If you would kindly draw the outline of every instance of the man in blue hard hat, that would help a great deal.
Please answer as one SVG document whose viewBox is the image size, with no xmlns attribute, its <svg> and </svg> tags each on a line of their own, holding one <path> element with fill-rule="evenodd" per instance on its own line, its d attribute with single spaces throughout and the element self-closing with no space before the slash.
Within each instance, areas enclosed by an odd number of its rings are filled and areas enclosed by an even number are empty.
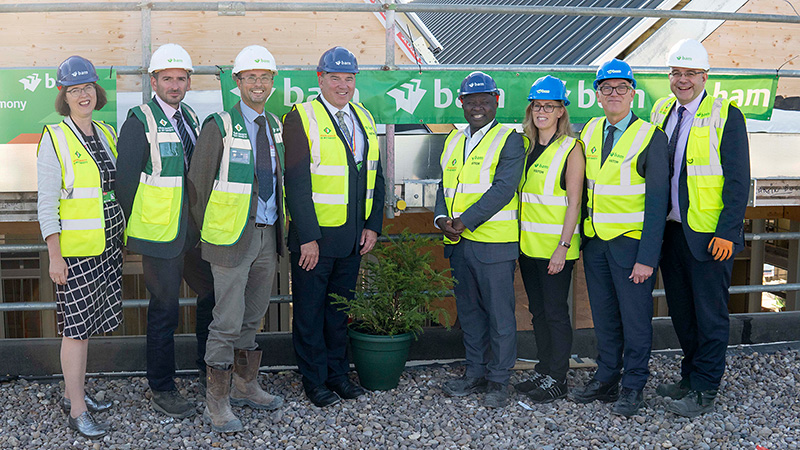
<svg viewBox="0 0 800 450">
<path fill-rule="evenodd" d="M 591 119 L 581 132 L 581 139 L 585 143 L 587 214 L 583 222 L 584 241 L 583 250 L 585 274 L 598 348 L 597 369 L 592 380 L 584 388 L 574 390 L 573 400 L 583 403 L 599 400 L 607 402 L 616 401 L 611 412 L 616 415 L 629 416 L 636 414 L 643 403 L 643 389 L 649 376 L 648 364 L 651 350 L 653 301 L 652 294 L 661 247 L 668 197 L 668 174 L 667 141 L 664 131 L 631 113 L 631 106 L 635 93 L 636 81 L 628 63 L 615 59 L 599 66 L 594 84 L 598 101 L 606 116 Z"/>
<path fill-rule="evenodd" d="M 705 90 L 709 67 L 708 54 L 701 43 L 693 39 L 684 39 L 675 44 L 668 56 L 670 87 L 674 96 L 662 98 L 655 103 L 651 115 L 652 122 L 662 127 L 670 138 L 668 147 L 671 159 L 670 204 L 665 232 L 661 266 L 670 316 L 684 354 L 680 382 L 658 385 L 657 394 L 677 400 L 668 405 L 668 410 L 681 416 L 692 417 L 713 411 L 714 403 L 725 368 L 726 353 L 730 330 L 728 304 L 734 255 L 744 248 L 743 227 L 750 181 L 749 148 L 744 116 L 734 102 L 710 96 Z"/>
<path fill-rule="evenodd" d="M 333 405 L 343 399 L 354 399 L 365 393 L 363 388 L 348 378 L 349 362 L 346 354 L 347 336 L 347 314 L 334 305 L 331 294 L 352 298 L 356 285 L 361 258 L 373 249 L 382 228 L 385 184 L 380 162 L 376 127 L 372 115 L 363 105 L 351 101 L 356 89 L 357 59 L 344 47 L 333 47 L 322 54 L 317 68 L 318 80 L 321 93 L 316 99 L 295 106 L 284 118 L 285 172 L 286 205 L 291 219 L 288 235 L 293 287 L 293 344 L 306 395 L 318 407 Z"/>
<path fill-rule="evenodd" d="M 512 129 L 495 121 L 500 93 L 493 78 L 482 72 L 472 72 L 461 82 L 460 98 L 468 128 L 452 131 L 446 139 L 440 161 L 443 173 L 437 194 L 435 209 L 435 225 L 444 232 L 445 257 L 449 258 L 455 280 L 455 297 L 466 353 L 466 371 L 463 377 L 445 382 L 441 388 L 449 396 L 459 397 L 485 390 L 484 405 L 493 408 L 507 406 L 510 372 L 516 360 L 516 335 L 514 274 L 519 251 L 518 202 L 517 190 L 523 170 L 525 150 L 522 137 Z"/>
</svg>

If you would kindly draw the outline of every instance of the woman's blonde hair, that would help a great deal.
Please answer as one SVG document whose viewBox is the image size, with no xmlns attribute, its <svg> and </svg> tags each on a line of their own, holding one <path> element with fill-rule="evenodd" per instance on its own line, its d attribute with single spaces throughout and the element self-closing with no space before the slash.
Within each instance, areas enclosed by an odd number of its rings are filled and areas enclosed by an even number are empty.
<svg viewBox="0 0 800 450">
<path fill-rule="evenodd" d="M 526 136 L 530 139 L 531 143 L 528 151 L 530 152 L 538 141 L 538 129 L 533 122 L 533 113 L 532 109 L 534 101 L 531 101 L 526 108 L 523 123 L 523 129 Z M 568 110 L 564 106 L 562 101 L 558 101 L 564 109 L 562 116 L 558 119 L 556 132 L 554 138 L 557 139 L 565 135 L 572 137 L 576 137 L 576 136 L 572 129 L 570 122 Z"/>
</svg>

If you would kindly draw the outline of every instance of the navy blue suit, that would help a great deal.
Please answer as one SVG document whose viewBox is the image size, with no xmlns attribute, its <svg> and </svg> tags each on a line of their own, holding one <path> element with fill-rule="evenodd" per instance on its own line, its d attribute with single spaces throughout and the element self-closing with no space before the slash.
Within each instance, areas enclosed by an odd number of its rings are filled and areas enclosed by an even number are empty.
<svg viewBox="0 0 800 450">
<path fill-rule="evenodd" d="M 449 259 L 456 282 L 454 288 L 458 315 L 463 333 L 467 366 L 466 375 L 470 377 L 485 377 L 491 381 L 507 384 L 516 358 L 516 322 L 515 317 L 514 274 L 519 251 L 519 242 L 489 243 L 473 241 L 462 237 L 456 245 L 445 245 L 444 256 Z M 500 152 L 492 187 L 475 203 L 459 216 L 468 230 L 474 231 L 511 201 L 518 186 L 524 166 L 524 149 L 522 136 L 512 132 Z M 442 182 L 439 182 L 434 216 L 451 216 L 445 204 Z M 463 159 L 464 147 L 455 150 Z"/>
<path fill-rule="evenodd" d="M 686 157 L 681 161 L 678 189 L 681 222 L 668 221 L 665 233 L 661 268 L 664 281 L 669 312 L 684 355 L 680 376 L 689 381 L 694 390 L 717 390 L 725 368 L 725 357 L 729 337 L 728 294 L 733 264 L 733 256 L 726 261 L 715 261 L 708 250 L 709 241 L 716 236 L 734 243 L 733 255 L 744 248 L 743 224 L 749 189 L 750 174 L 749 147 L 744 117 L 737 107 L 730 106 L 719 149 L 724 178 L 722 192 L 723 205 L 715 233 L 698 233 L 690 228 L 686 218 L 690 207 L 687 183 Z"/>
<path fill-rule="evenodd" d="M 642 390 L 649 376 L 648 364 L 652 345 L 652 323 L 653 305 L 652 292 L 655 282 L 655 272 L 658 265 L 668 201 L 668 171 L 667 138 L 663 131 L 657 129 L 647 146 L 637 160 L 637 173 L 645 179 L 646 188 L 645 195 L 644 218 L 641 240 L 622 235 L 607 241 L 597 237 L 585 240 L 583 248 L 584 267 L 595 332 L 598 343 L 598 369 L 593 377 L 602 382 L 618 382 L 622 370 L 622 386 L 636 390 Z M 637 284 L 628 279 L 636 262 L 651 267 L 654 272 L 645 282 Z M 640 119 L 633 115 L 630 123 Z"/>
<path fill-rule="evenodd" d="M 285 182 L 286 204 L 291 217 L 288 234 L 288 246 L 291 256 L 293 307 L 293 342 L 298 365 L 307 391 L 326 383 L 335 384 L 344 380 L 349 370 L 349 362 L 346 355 L 347 337 L 347 314 L 331 303 L 330 293 L 352 298 L 356 284 L 361 258 L 360 238 L 365 228 L 380 234 L 382 230 L 385 184 L 380 161 L 377 170 L 372 209 L 365 220 L 365 203 L 367 179 L 366 162 L 359 171 L 352 154 L 348 151 L 349 187 L 346 224 L 338 227 L 320 227 L 312 199 L 309 143 L 298 111 L 294 109 L 285 116 L 283 137 L 286 150 Z M 316 241 L 319 247 L 319 261 L 314 269 L 307 271 L 299 266 L 300 245 Z M 368 153 L 366 136 L 364 132 L 364 159 Z M 337 125 L 336 130 L 341 142 L 346 142 Z M 356 126 L 363 126 L 354 114 Z M 336 125 L 335 117 L 330 120 Z"/>
<path fill-rule="evenodd" d="M 143 276 L 147 288 L 151 295 L 147 314 L 147 376 L 150 388 L 157 391 L 168 391 L 176 389 L 173 378 L 175 374 L 174 333 L 179 323 L 179 298 L 182 278 L 197 294 L 196 323 L 197 351 L 197 366 L 200 371 L 206 371 L 204 359 L 209 326 L 214 305 L 213 277 L 209 263 L 202 259 L 200 249 L 197 245 L 200 238 L 199 228 L 189 214 L 189 193 L 191 189 L 184 172 L 183 192 L 179 228 L 176 238 L 169 242 L 153 242 L 129 237 L 126 245 L 128 250 L 142 255 Z M 150 158 L 150 146 L 146 138 L 144 126 L 134 115 L 130 115 L 119 132 L 116 189 L 116 195 L 127 221 L 130 217 L 141 174 Z"/>
</svg>

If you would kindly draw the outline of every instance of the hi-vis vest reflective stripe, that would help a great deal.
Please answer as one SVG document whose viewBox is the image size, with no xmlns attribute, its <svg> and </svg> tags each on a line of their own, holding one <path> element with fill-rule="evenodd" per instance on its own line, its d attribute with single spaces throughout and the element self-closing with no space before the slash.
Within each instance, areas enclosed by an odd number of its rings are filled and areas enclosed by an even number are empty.
<svg viewBox="0 0 800 450">
<path fill-rule="evenodd" d="M 309 142 L 310 150 L 310 168 L 313 200 L 316 215 L 320 226 L 333 227 L 344 225 L 347 221 L 348 187 L 349 172 L 347 156 L 348 150 L 337 134 L 336 129 L 324 104 L 319 99 L 309 102 L 294 105 L 298 111 Z M 365 211 L 365 220 L 372 212 L 375 185 L 379 158 L 379 150 L 374 118 L 361 104 L 350 102 L 351 110 L 354 111 L 360 122 L 366 135 L 368 148 L 363 162 L 366 166 L 367 176 Z"/>
<path fill-rule="evenodd" d="M 730 106 L 736 104 L 726 99 L 706 96 L 702 101 L 694 118 L 689 133 L 685 155 L 687 170 L 687 183 L 689 202 L 687 222 L 691 229 L 697 232 L 714 233 L 723 207 L 722 192 L 724 179 L 719 149 Z M 665 127 L 669 113 L 676 101 L 674 97 L 660 99 L 654 106 L 651 115 L 651 121 Z"/>
<path fill-rule="evenodd" d="M 586 170 L 588 201 L 587 205 L 589 214 L 584 223 L 584 233 L 589 237 L 597 236 L 604 240 L 610 240 L 623 234 L 631 238 L 640 239 L 643 226 L 646 184 L 645 179 L 638 174 L 637 167 L 638 158 L 649 143 L 657 127 L 641 119 L 631 123 L 622 135 L 601 168 L 601 151 L 605 125 L 605 118 L 594 118 L 584 128 L 580 138 L 585 142 Z"/>
<path fill-rule="evenodd" d="M 567 159 L 577 140 L 568 136 L 563 136 L 550 144 L 523 175 L 520 192 L 520 251 L 530 257 L 549 259 L 561 241 L 561 236 L 568 204 L 567 192 L 561 188 L 561 179 Z M 570 240 L 571 247 L 567 251 L 566 259 L 573 260 L 579 258 L 580 237 L 577 225 Z"/>
<path fill-rule="evenodd" d="M 233 245 L 240 239 L 248 220 L 250 212 L 252 189 L 255 171 L 253 151 L 243 118 L 238 109 L 234 107 L 230 111 L 214 114 L 205 121 L 214 119 L 220 129 L 223 140 L 223 150 L 219 169 L 206 208 L 201 231 L 201 240 L 216 245 Z M 275 141 L 276 155 L 280 165 L 283 153 L 282 130 L 278 117 L 267 111 L 266 116 Z"/>
<path fill-rule="evenodd" d="M 102 187 L 99 168 L 80 140 L 65 122 L 55 125 L 49 125 L 44 128 L 50 135 L 61 166 L 62 184 L 59 211 L 61 226 L 60 241 L 62 257 L 87 257 L 100 255 L 105 250 L 105 225 Z M 116 134 L 112 126 L 93 120 L 94 125 L 103 133 L 112 153 L 116 158 Z"/>
<path fill-rule="evenodd" d="M 146 137 L 150 146 L 150 156 L 144 170 L 140 175 L 140 179 L 126 231 L 126 242 L 128 237 L 154 242 L 171 242 L 176 238 L 179 230 L 182 204 L 184 167 L 184 149 L 179 137 L 168 119 L 154 99 L 148 103 L 132 108 L 128 116 L 135 115 L 144 125 Z M 189 108 L 181 102 L 182 111 L 187 114 L 196 134 L 199 132 L 197 115 Z"/>
<path fill-rule="evenodd" d="M 442 186 L 447 209 L 452 218 L 457 218 L 478 200 L 492 185 L 501 152 L 508 138 L 514 131 L 508 127 L 496 123 L 486 134 L 472 151 L 466 161 L 464 161 L 464 152 L 467 136 L 463 130 L 454 130 L 447 137 L 440 161 L 443 173 Z M 488 220 L 472 231 L 465 229 L 461 236 L 472 241 L 494 243 L 519 242 L 518 210 L 519 200 L 516 191 L 510 202 Z M 455 243 L 445 237 L 443 241 L 447 244 Z"/>
</svg>

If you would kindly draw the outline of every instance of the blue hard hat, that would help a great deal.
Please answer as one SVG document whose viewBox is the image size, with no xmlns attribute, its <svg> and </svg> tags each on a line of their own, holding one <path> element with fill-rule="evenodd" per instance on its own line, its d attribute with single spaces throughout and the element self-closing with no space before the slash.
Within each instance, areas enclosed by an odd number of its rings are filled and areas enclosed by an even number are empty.
<svg viewBox="0 0 800 450">
<path fill-rule="evenodd" d="M 67 87 L 87 83 L 96 82 L 99 78 L 93 65 L 89 60 L 80 56 L 70 56 L 59 65 L 57 71 L 57 78 L 56 82 L 57 86 L 62 86 Z"/>
<path fill-rule="evenodd" d="M 317 68 L 317 72 L 344 73 L 351 73 L 355 74 L 359 72 L 357 61 L 355 55 L 344 47 L 338 46 L 325 51 L 320 58 Z"/>
<path fill-rule="evenodd" d="M 636 87 L 636 81 L 634 77 L 630 66 L 625 62 L 616 58 L 601 65 L 596 74 L 596 79 L 593 84 L 596 91 L 600 82 L 607 79 L 625 79 L 630 81 L 634 90 Z"/>
<path fill-rule="evenodd" d="M 500 93 L 494 80 L 491 76 L 479 71 L 475 71 L 466 76 L 461 83 L 459 97 L 462 97 L 470 94 L 481 93 L 489 93 L 497 95 Z"/>
<path fill-rule="evenodd" d="M 528 101 L 539 100 L 551 100 L 562 101 L 564 106 L 568 106 L 570 102 L 567 97 L 566 92 L 565 83 L 558 78 L 549 75 L 537 79 L 532 85 L 528 97 Z"/>
</svg>

